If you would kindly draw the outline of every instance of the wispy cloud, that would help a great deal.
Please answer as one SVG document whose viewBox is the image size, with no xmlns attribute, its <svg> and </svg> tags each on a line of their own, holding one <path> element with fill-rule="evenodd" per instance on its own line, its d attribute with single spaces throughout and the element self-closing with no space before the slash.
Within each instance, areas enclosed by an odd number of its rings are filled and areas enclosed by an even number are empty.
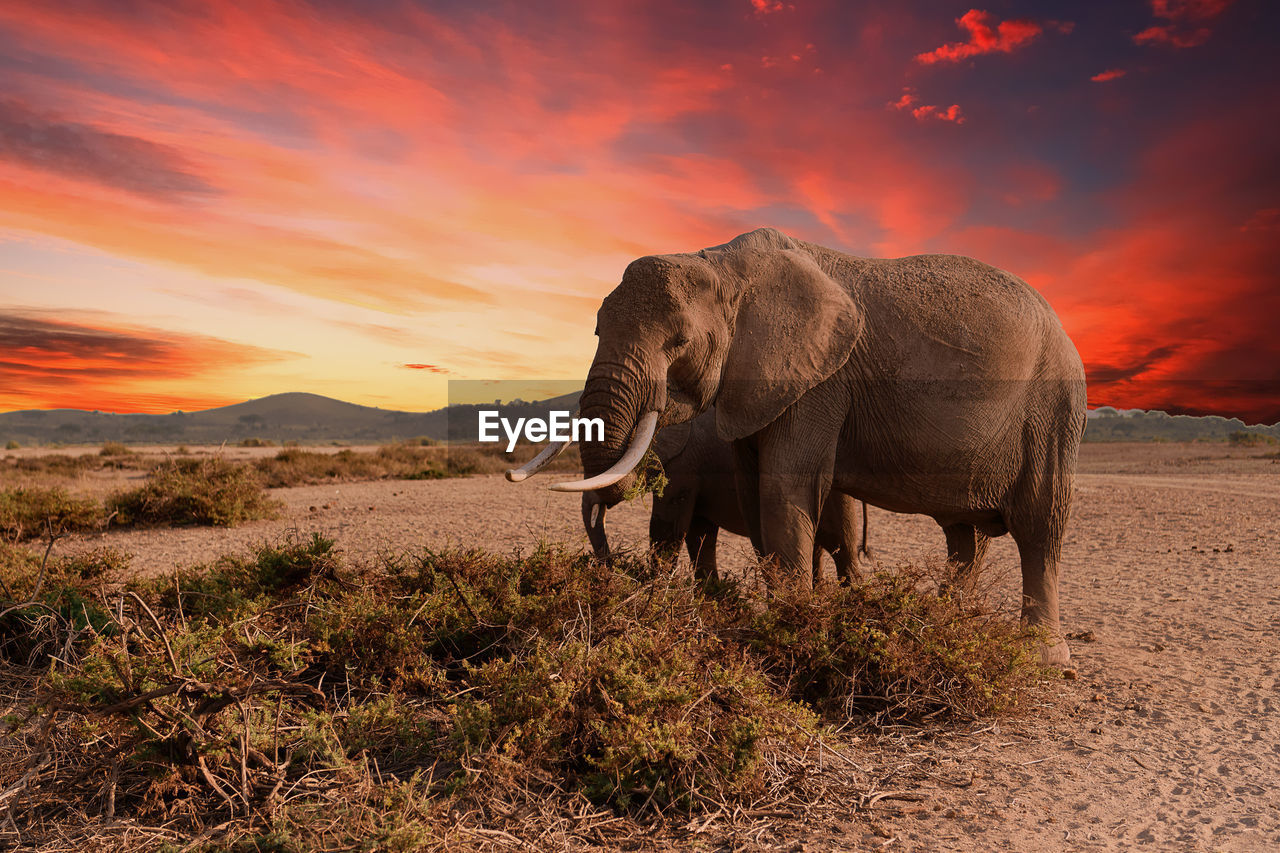
<svg viewBox="0 0 1280 853">
<path fill-rule="evenodd" d="M 0 159 L 79 180 L 87 180 L 151 198 L 182 199 L 215 192 L 215 188 L 193 170 L 177 149 L 133 136 L 112 132 L 36 110 L 16 100 L 0 100 Z"/>
<path fill-rule="evenodd" d="M 915 57 L 917 62 L 928 65 L 941 63 L 953 62 L 988 53 L 1009 53 L 1030 43 L 1045 30 L 1043 24 L 1027 19 L 1009 19 L 996 23 L 990 12 L 975 9 L 971 9 L 955 21 L 957 25 L 968 32 L 968 41 L 949 43 Z"/>
<path fill-rule="evenodd" d="M 1123 69 L 1109 69 L 1090 76 L 1090 80 L 1094 82 L 1106 82 L 1118 79 L 1125 76 L 1127 72 Z"/>
<path fill-rule="evenodd" d="M 1166 22 L 1148 27 L 1134 36 L 1134 42 L 1140 44 L 1162 44 L 1177 48 L 1192 48 L 1204 43 L 1212 36 L 1212 28 L 1208 25 L 1230 6 L 1234 0 L 1150 0 L 1153 16 Z"/>
</svg>

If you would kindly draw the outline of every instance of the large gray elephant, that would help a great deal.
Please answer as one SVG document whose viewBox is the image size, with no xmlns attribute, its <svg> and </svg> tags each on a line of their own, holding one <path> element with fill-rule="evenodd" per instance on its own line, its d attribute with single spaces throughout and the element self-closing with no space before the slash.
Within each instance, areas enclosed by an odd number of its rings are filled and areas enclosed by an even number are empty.
<svg viewBox="0 0 1280 853">
<path fill-rule="evenodd" d="M 703 580 L 718 578 L 717 547 L 719 530 L 749 537 L 750 531 L 742 512 L 735 481 L 732 445 L 717 436 L 714 406 L 691 421 L 671 426 L 657 433 L 652 445 L 668 481 L 662 494 L 653 496 L 649 532 L 651 547 L 660 552 L 676 553 L 685 546 L 696 577 Z M 823 507 L 817 528 L 812 564 L 814 582 L 820 579 L 822 551 L 831 554 L 838 579 L 850 582 L 856 575 L 859 555 L 867 551 L 867 529 L 864 504 L 862 542 L 857 539 L 858 512 L 855 499 L 834 492 Z M 609 506 L 597 492 L 583 492 L 582 520 L 596 557 L 607 560 L 611 554 L 605 526 Z"/>
<path fill-rule="evenodd" d="M 757 505 L 744 507 L 754 543 L 796 582 L 807 582 L 820 508 L 833 490 L 897 512 L 931 515 L 945 530 L 949 557 L 968 566 L 980 560 L 988 537 L 1011 533 L 1020 551 L 1024 618 L 1048 632 L 1042 660 L 1062 666 L 1070 657 L 1059 623 L 1058 562 L 1071 499 L 1078 447 L 1085 422 L 1086 390 L 1081 360 L 1049 304 L 1020 278 L 970 258 L 940 254 L 874 260 L 852 256 L 762 228 L 700 252 L 643 257 L 631 263 L 597 314 L 598 347 L 580 402 L 582 416 L 605 420 L 605 440 L 581 445 L 586 480 L 551 486 L 562 491 L 597 491 L 607 503 L 621 496 L 657 429 L 691 420 L 715 404 L 719 437 L 733 443 L 741 494 Z"/>
</svg>

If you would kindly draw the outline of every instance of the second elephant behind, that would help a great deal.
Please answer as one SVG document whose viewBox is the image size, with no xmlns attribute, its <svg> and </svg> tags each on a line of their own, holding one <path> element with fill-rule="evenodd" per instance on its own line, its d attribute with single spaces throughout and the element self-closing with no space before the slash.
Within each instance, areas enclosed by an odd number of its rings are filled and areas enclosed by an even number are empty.
<svg viewBox="0 0 1280 853">
<path fill-rule="evenodd" d="M 667 483 L 661 496 L 654 495 L 649 531 L 651 546 L 657 551 L 675 555 L 684 544 L 697 577 L 703 580 L 717 578 L 717 542 L 720 529 L 747 537 L 750 531 L 741 510 L 735 482 L 732 446 L 716 435 L 716 413 L 714 407 L 694 420 L 661 430 L 652 446 L 662 464 Z M 858 513 L 856 500 L 840 493 L 832 493 L 824 508 L 816 534 L 813 561 L 814 581 L 819 580 L 822 550 L 831 553 L 839 580 L 850 581 L 856 573 L 859 553 L 867 553 L 866 503 L 862 507 L 862 542 L 859 546 L 857 535 Z M 582 504 L 583 522 L 596 557 L 607 560 L 610 554 L 605 522 L 608 508 L 594 492 L 583 492 Z"/>
</svg>

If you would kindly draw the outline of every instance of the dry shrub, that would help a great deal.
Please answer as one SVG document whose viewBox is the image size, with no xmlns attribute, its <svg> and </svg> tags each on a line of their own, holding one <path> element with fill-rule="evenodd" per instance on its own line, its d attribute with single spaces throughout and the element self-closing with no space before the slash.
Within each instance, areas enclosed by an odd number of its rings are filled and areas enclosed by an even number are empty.
<svg viewBox="0 0 1280 853">
<path fill-rule="evenodd" d="M 67 533 L 99 529 L 103 522 L 101 507 L 95 500 L 71 497 L 63 488 L 30 488 L 0 490 L 0 538 L 13 542 L 45 536 L 59 536 Z"/>
<path fill-rule="evenodd" d="M 126 526 L 173 524 L 198 524 L 228 526 L 252 520 L 274 517 L 280 504 L 266 495 L 261 476 L 252 468 L 230 462 L 220 457 L 205 458 L 181 458 L 166 462 L 152 470 L 143 486 L 114 494 L 106 499 L 106 510 L 114 515 L 114 522 Z"/>
<path fill-rule="evenodd" d="M 259 460 L 253 465 L 263 476 L 267 485 L 274 488 L 338 481 L 389 479 L 437 479 L 450 476 L 444 464 L 444 455 L 441 450 L 417 445 L 398 444 L 381 447 L 371 452 L 361 452 L 345 449 L 331 454 L 286 447 L 272 458 Z"/>
<path fill-rule="evenodd" d="M 74 587 L 95 617 L 75 624 L 65 608 L 50 618 L 62 626 L 54 665 L 34 674 L 24 703 L 32 710 L 6 733 L 16 750 L 0 762 L 0 790 L 18 786 L 7 817 L 29 843 L 57 837 L 79 843 L 96 832 L 120 831 L 112 816 L 127 813 L 130 832 L 170 839 L 208 832 L 217 849 L 409 849 L 456 846 L 470 838 L 519 840 L 505 831 L 539 820 L 604 844 L 600 826 L 636 829 L 636 818 L 693 813 L 701 825 L 789 808 L 808 810 L 820 790 L 844 813 L 856 795 L 832 786 L 836 767 L 867 785 L 823 721 L 843 726 L 887 709 L 900 716 L 985 713 L 1009 706 L 1008 693 L 1026 682 L 1006 674 L 1030 666 L 1016 629 L 997 630 L 991 615 L 931 593 L 922 579 L 877 577 L 850 589 L 765 599 L 731 584 L 712 597 L 689 578 L 623 558 L 610 569 L 587 557 L 544 548 L 526 557 L 453 550 L 387 558 L 377 565 L 347 566 L 327 540 L 314 536 L 114 591 L 62 569 L 56 587 Z"/>
<path fill-rule="evenodd" d="M 788 694 L 832 719 L 870 717 L 877 722 L 920 721 L 935 717 L 974 718 L 1008 710 L 1027 694 L 1040 675 L 1036 646 L 1040 633 L 994 612 L 981 593 L 961 594 L 962 585 L 954 582 L 949 566 L 924 565 L 877 572 L 850 585 L 823 585 L 815 591 L 785 590 L 751 620 L 744 633 L 745 642 L 760 655 L 765 669 L 787 686 Z"/>
<path fill-rule="evenodd" d="M 75 480 L 90 471 L 113 469 L 145 469 L 150 463 L 141 455 L 126 449 L 124 453 L 89 453 L 77 455 L 57 454 L 5 459 L 0 466 L 0 479 L 18 485 L 25 485 L 33 481 L 38 481 L 43 484 L 51 480 Z"/>
<path fill-rule="evenodd" d="M 105 548 L 70 557 L 51 557 L 47 549 L 42 560 L 23 548 L 0 543 L 0 649 L 0 658 L 19 665 L 32 666 L 47 663 L 48 656 L 61 653 L 78 634 L 89 626 L 101 629 L 110 621 L 92 590 L 104 583 L 119 581 L 129 561 L 121 552 Z"/>
<path fill-rule="evenodd" d="M 133 451 L 124 444 L 120 442 L 109 441 L 104 443 L 98 454 L 104 457 L 137 455 Z"/>
</svg>

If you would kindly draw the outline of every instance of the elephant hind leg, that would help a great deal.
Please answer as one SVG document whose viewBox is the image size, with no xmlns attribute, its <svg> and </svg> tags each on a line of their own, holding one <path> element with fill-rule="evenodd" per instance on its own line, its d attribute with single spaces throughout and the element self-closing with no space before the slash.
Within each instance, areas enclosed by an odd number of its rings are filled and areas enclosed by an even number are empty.
<svg viewBox="0 0 1280 853">
<path fill-rule="evenodd" d="M 1047 665 L 1066 666 L 1071 654 L 1060 626 L 1059 609 L 1059 561 L 1066 520 L 1070 511 L 1071 481 L 1069 477 L 1044 477 L 1036 490 L 1028 489 L 1015 506 L 1023 510 L 1003 513 L 1019 551 L 1023 589 L 1022 616 L 1025 622 L 1046 631 L 1045 644 L 1041 651 L 1041 662 Z"/>
<path fill-rule="evenodd" d="M 716 553 L 719 528 L 704 518 L 696 516 L 691 519 L 686 540 L 686 546 L 695 577 L 702 582 L 719 580 Z"/>
<path fill-rule="evenodd" d="M 820 576 L 819 562 L 822 549 L 831 554 L 839 582 L 850 583 L 857 577 L 859 549 L 857 543 L 857 501 L 842 493 L 832 491 L 825 502 L 815 537 L 815 550 L 814 577 L 816 583 Z"/>
<path fill-rule="evenodd" d="M 989 537 L 973 525 L 964 523 L 955 523 L 943 526 L 947 548 L 947 560 L 955 566 L 955 579 L 961 590 L 968 590 L 976 579 L 981 569 L 989 543 Z"/>
<path fill-rule="evenodd" d="M 1059 543 L 1054 542 L 1018 540 L 1015 532 L 1015 540 L 1018 545 L 1022 571 L 1023 590 L 1022 617 L 1026 623 L 1042 628 L 1047 634 L 1044 646 L 1041 651 L 1041 662 L 1046 665 L 1065 667 L 1070 659 L 1070 650 L 1060 628 L 1058 587 L 1058 557 Z"/>
</svg>

